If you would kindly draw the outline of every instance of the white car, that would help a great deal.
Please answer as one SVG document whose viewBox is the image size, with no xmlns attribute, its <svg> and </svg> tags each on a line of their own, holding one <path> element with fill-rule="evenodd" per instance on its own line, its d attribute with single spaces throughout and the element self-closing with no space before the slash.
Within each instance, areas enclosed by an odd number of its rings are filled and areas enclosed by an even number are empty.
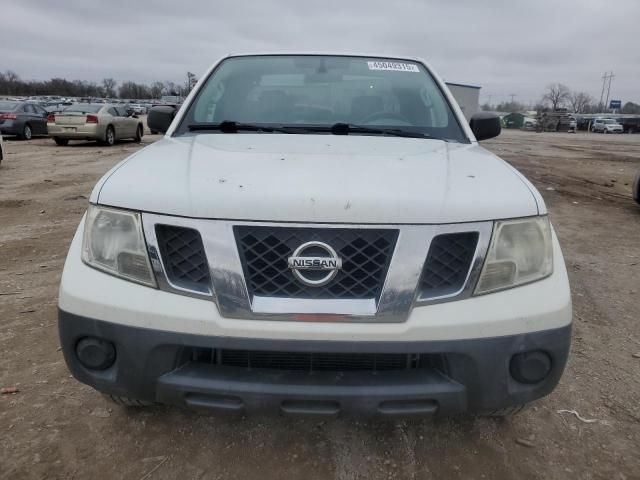
<svg viewBox="0 0 640 480">
<path fill-rule="evenodd" d="M 473 116 L 470 126 L 442 80 L 420 59 L 338 55 L 262 54 L 227 56 L 208 70 L 179 111 L 167 106 L 151 108 L 148 126 L 166 136 L 123 161 L 98 181 L 70 248 L 59 289 L 59 334 L 66 361 L 73 376 L 126 406 L 162 403 L 224 411 L 267 411 L 295 415 L 448 415 L 467 411 L 506 415 L 551 392 L 561 377 L 569 352 L 572 314 L 569 284 L 561 251 L 541 195 L 518 171 L 477 143 L 500 133 L 500 119 L 485 113 Z"/>
<path fill-rule="evenodd" d="M 623 133 L 623 126 L 613 119 L 595 119 L 592 126 L 592 132 L 600 132 L 605 134 L 612 133 Z"/>
<path fill-rule="evenodd" d="M 138 104 L 130 104 L 129 107 L 135 114 L 145 114 L 147 113 L 147 109 L 145 106 Z"/>
<path fill-rule="evenodd" d="M 95 140 L 107 146 L 112 146 L 120 139 L 131 139 L 137 143 L 141 142 L 144 130 L 142 122 L 136 117 L 130 116 L 124 107 L 110 104 L 92 104 L 77 104 L 67 107 L 62 112 L 48 113 L 47 124 L 48 135 L 52 137 L 58 146 L 67 146 L 70 140 Z"/>
</svg>

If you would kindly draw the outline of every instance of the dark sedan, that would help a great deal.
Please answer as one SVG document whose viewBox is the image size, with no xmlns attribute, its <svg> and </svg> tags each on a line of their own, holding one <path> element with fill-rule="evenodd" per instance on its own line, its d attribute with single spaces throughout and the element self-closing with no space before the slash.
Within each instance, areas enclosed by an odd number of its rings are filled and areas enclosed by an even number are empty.
<svg viewBox="0 0 640 480">
<path fill-rule="evenodd" d="M 35 135 L 47 135 L 47 111 L 39 105 L 26 102 L 16 101 L 0 101 L 0 134 L 7 135 L 14 135 L 19 138 L 29 140 Z"/>
</svg>

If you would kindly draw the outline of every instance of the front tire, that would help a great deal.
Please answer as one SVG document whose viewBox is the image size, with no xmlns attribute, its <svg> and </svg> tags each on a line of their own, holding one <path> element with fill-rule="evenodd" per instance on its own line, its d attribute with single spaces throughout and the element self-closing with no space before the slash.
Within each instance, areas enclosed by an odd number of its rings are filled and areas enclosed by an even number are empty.
<svg viewBox="0 0 640 480">
<path fill-rule="evenodd" d="M 54 137 L 54 139 L 55 143 L 59 146 L 67 146 L 69 142 L 69 140 L 64 138 L 56 137 Z"/>
<path fill-rule="evenodd" d="M 134 138 L 134 142 L 137 143 L 141 143 L 143 135 L 143 129 L 142 125 L 137 126 L 136 135 Z"/>
<path fill-rule="evenodd" d="M 105 133 L 104 144 L 107 146 L 113 146 L 115 143 L 115 132 L 112 126 L 108 126 Z"/>
<path fill-rule="evenodd" d="M 31 127 L 29 124 L 25 124 L 22 132 L 19 136 L 20 139 L 25 140 L 31 140 L 33 135 Z"/>
</svg>

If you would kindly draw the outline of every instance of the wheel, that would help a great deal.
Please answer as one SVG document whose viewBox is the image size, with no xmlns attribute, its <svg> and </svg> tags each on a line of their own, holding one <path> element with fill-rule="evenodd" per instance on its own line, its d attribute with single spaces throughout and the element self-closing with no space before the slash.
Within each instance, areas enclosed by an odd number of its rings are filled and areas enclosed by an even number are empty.
<svg viewBox="0 0 640 480">
<path fill-rule="evenodd" d="M 127 407 L 146 407 L 151 406 L 154 404 L 151 402 L 129 398 L 130 397 L 112 395 L 108 394 L 103 394 L 105 398 L 116 404 Z"/>
<path fill-rule="evenodd" d="M 515 405 L 496 410 L 486 412 L 483 416 L 502 418 L 509 417 L 517 414 L 521 412 L 526 408 L 527 404 L 518 404 L 520 405 Z"/>
<path fill-rule="evenodd" d="M 32 138 L 32 130 L 30 125 L 29 124 L 25 124 L 22 134 L 18 136 L 24 140 L 31 140 Z"/>
<path fill-rule="evenodd" d="M 108 146 L 113 146 L 115 143 L 115 132 L 112 126 L 108 126 L 106 131 L 105 134 L 104 144 Z"/>
<path fill-rule="evenodd" d="M 141 143 L 143 134 L 143 129 L 142 125 L 137 126 L 136 135 L 134 138 L 134 142 L 139 143 Z"/>
<path fill-rule="evenodd" d="M 54 137 L 54 139 L 55 143 L 59 146 L 64 146 L 68 145 L 69 141 L 68 139 L 58 137 Z"/>
</svg>

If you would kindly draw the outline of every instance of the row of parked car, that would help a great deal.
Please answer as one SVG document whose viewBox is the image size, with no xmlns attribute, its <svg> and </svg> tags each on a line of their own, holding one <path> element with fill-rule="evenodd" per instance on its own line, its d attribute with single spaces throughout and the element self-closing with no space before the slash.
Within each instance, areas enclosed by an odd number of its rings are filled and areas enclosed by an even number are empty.
<svg viewBox="0 0 640 480">
<path fill-rule="evenodd" d="M 131 139 L 137 142 L 141 141 L 144 131 L 143 123 L 135 109 L 122 105 L 103 103 L 79 103 L 60 107 L 54 111 L 49 111 L 43 106 L 26 101 L 0 101 L 0 135 L 12 135 L 25 140 L 29 140 L 35 136 L 49 136 L 53 138 L 57 145 L 63 146 L 68 144 L 70 140 L 96 140 L 109 146 L 122 139 Z"/>
</svg>

